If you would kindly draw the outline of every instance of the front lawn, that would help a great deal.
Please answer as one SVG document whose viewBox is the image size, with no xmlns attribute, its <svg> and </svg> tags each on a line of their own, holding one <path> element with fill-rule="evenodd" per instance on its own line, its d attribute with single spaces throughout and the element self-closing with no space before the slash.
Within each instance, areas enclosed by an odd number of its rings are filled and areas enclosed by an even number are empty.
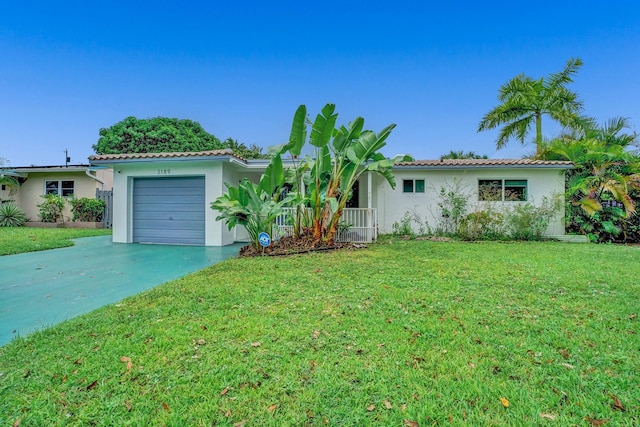
<svg viewBox="0 0 640 427">
<path fill-rule="evenodd" d="M 470 243 L 397 240 L 355 251 L 339 251 L 281 258 L 262 257 L 230 260 L 57 326 L 13 341 L 0 349 L 0 425 L 39 426 L 43 425 L 98 426 L 129 425 L 247 426 L 362 425 L 400 426 L 465 425 L 592 425 L 631 426 L 640 424 L 638 377 L 640 370 L 640 342 L 638 322 L 640 287 L 640 247 L 551 243 Z"/>
<path fill-rule="evenodd" d="M 111 229 L 88 229 L 66 228 L 13 227 L 0 227 L 0 256 L 58 248 L 72 246 L 73 242 L 70 239 L 111 234 Z"/>
</svg>

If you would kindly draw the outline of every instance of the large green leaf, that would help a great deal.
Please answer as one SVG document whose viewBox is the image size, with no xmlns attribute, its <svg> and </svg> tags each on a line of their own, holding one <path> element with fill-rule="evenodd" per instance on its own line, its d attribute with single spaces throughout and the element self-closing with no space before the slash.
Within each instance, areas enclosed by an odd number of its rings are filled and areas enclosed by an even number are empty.
<svg viewBox="0 0 640 427">
<path fill-rule="evenodd" d="M 327 145 L 334 133 L 336 120 L 338 115 L 337 114 L 333 114 L 335 109 L 335 104 L 326 104 L 321 113 L 317 115 L 312 127 L 310 138 L 310 143 L 317 147 L 323 147 Z"/>
<path fill-rule="evenodd" d="M 295 113 L 292 125 L 289 141 L 284 147 L 282 152 L 289 151 L 294 156 L 299 156 L 306 140 L 306 135 L 307 129 L 306 122 L 307 110 L 305 105 L 300 105 Z"/>
</svg>

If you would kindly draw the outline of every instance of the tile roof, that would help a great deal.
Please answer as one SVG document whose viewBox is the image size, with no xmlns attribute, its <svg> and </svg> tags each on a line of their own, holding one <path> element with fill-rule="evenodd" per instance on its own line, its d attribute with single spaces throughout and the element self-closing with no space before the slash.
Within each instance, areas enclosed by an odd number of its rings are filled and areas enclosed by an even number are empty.
<svg viewBox="0 0 640 427">
<path fill-rule="evenodd" d="M 219 157 L 232 156 L 244 160 L 240 157 L 236 155 L 229 149 L 223 149 L 219 150 L 214 150 L 195 152 L 176 152 L 154 153 L 134 153 L 112 154 L 93 155 L 89 157 L 89 161 L 104 161 L 123 160 L 146 159 L 162 159 L 173 158 L 196 157 Z"/>
<path fill-rule="evenodd" d="M 512 166 L 519 167 L 517 166 L 562 167 L 571 168 L 574 163 L 567 161 L 553 161 L 543 160 L 521 159 L 444 159 L 440 160 L 418 160 L 410 162 L 400 162 L 395 165 L 398 167 L 468 167 L 493 166 Z"/>
</svg>

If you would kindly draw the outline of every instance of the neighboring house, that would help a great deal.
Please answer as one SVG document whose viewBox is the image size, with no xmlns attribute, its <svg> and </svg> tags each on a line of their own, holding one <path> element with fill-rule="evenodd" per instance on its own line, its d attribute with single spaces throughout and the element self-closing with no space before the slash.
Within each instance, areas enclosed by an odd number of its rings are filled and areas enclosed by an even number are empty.
<svg viewBox="0 0 640 427">
<path fill-rule="evenodd" d="M 268 164 L 267 160 L 245 160 L 234 155 L 228 150 L 189 153 L 163 153 L 96 155 L 89 158 L 91 165 L 114 168 L 113 242 L 132 243 L 157 243 L 220 246 L 247 239 L 243 230 L 229 230 L 225 224 L 215 220 L 218 213 L 210 208 L 210 204 L 226 192 L 225 182 L 235 185 L 245 177 L 257 182 Z M 350 202 L 355 214 L 347 221 L 352 225 L 372 228 L 371 239 L 379 233 L 390 233 L 394 222 L 399 221 L 407 211 L 417 211 L 433 225 L 438 221 L 438 195 L 441 187 L 455 187 L 468 195 L 473 205 L 487 203 L 507 206 L 523 202 L 540 203 L 544 197 L 564 193 L 564 171 L 572 167 L 571 162 L 519 160 L 468 159 L 405 162 L 393 167 L 397 185 L 393 190 L 383 178 L 374 174 L 364 174 L 359 180 L 356 193 Z M 560 211 L 548 228 L 546 235 L 564 235 L 563 215 Z"/>
<path fill-rule="evenodd" d="M 21 207 L 30 221 L 40 221 L 38 205 L 43 201 L 42 196 L 48 194 L 58 194 L 66 198 L 96 197 L 96 190 L 111 190 L 113 186 L 113 171 L 108 168 L 91 166 L 86 164 L 63 166 L 36 166 L 3 168 L 3 172 L 16 178 L 20 184 L 18 190 L 10 194 L 8 187 L 0 188 L 0 200 L 11 200 Z M 70 221 L 72 217 L 70 205 L 66 204 L 63 214 L 65 221 Z"/>
</svg>

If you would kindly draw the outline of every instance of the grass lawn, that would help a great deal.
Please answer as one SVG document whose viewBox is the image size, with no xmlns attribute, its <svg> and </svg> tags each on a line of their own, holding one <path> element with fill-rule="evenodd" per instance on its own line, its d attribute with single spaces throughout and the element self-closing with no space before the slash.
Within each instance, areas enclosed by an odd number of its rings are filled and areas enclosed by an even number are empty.
<svg viewBox="0 0 640 427">
<path fill-rule="evenodd" d="M 430 426 L 434 425 L 545 426 L 629 426 L 640 425 L 640 344 L 638 312 L 640 308 L 640 247 L 551 243 L 469 243 L 396 240 L 356 251 L 340 251 L 282 258 L 233 259 L 54 327 L 13 341 L 0 349 L 0 425 L 131 426 L 270 426 L 333 425 Z"/>
<path fill-rule="evenodd" d="M 69 239 L 110 234 L 112 229 L 88 229 L 21 227 L 0 227 L 0 256 L 58 248 L 72 246 L 73 242 Z"/>
</svg>

